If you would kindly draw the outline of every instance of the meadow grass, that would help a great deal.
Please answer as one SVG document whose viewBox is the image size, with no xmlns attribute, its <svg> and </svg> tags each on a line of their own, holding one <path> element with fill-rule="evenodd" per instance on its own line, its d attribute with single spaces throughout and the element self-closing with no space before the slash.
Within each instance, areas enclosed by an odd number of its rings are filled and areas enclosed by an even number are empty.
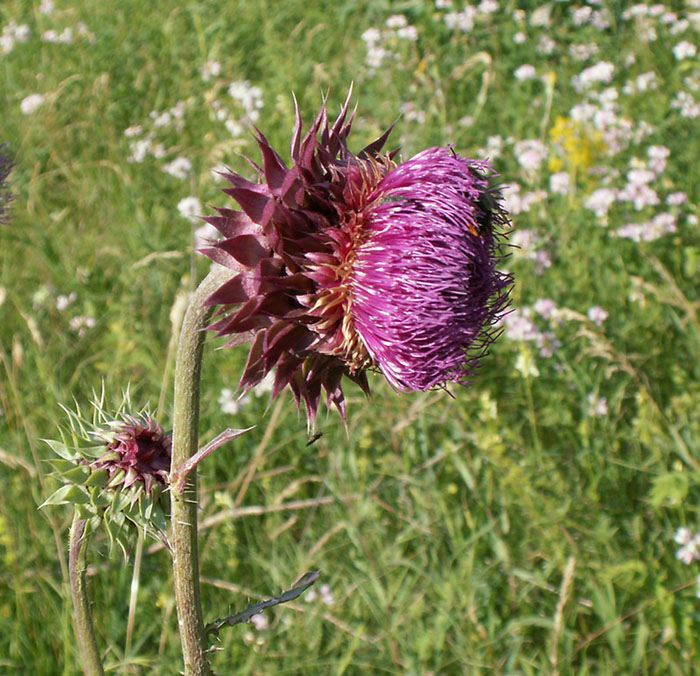
<svg viewBox="0 0 700 676">
<path fill-rule="evenodd" d="M 89 0 L 55 0 L 55 8 L 26 0 L 4 0 L 0 9 L 4 37 L 26 23 L 31 34 L 5 40 L 0 57 L 0 134 L 15 154 L 13 219 L 0 232 L 0 674 L 80 674 L 66 576 L 67 509 L 36 509 L 56 486 L 46 462 L 62 404 L 85 403 L 102 382 L 115 401 L 129 382 L 134 401 L 150 401 L 167 427 L 172 396 L 172 307 L 207 272 L 207 260 L 191 252 L 194 227 L 176 208 L 189 195 L 207 204 L 233 206 L 209 171 L 220 163 L 251 173 L 240 153 L 258 158 L 249 125 L 255 121 L 285 157 L 293 122 L 293 91 L 308 123 L 327 93 L 330 113 L 337 111 L 352 80 L 358 108 L 350 145 L 357 150 L 394 122 L 393 142 L 406 158 L 429 145 L 453 143 L 467 157 L 489 156 L 503 178 L 519 248 L 505 264 L 514 274 L 513 313 L 470 389 L 397 396 L 375 376 L 371 399 L 350 388 L 347 432 L 336 414 L 319 416 L 320 439 L 311 445 L 289 394 L 269 406 L 265 397 L 251 396 L 236 416 L 222 411 L 221 392 L 236 385 L 246 351 L 205 349 L 201 438 L 208 441 L 226 426 L 256 428 L 207 459 L 201 468 L 203 602 L 207 621 L 286 588 L 302 573 L 317 566 L 330 590 L 266 612 L 268 628 L 245 625 L 222 630 L 213 665 L 219 674 L 690 674 L 700 672 L 698 562 L 678 560 L 673 535 L 680 526 L 700 531 L 700 332 L 697 156 L 700 61 L 692 49 L 700 23 L 698 3 L 632 8 L 624 3 L 591 4 L 591 12 L 571 3 L 482 3 L 475 16 L 455 3 L 409 2 L 219 0 L 100 3 Z M 91 587 L 100 646 L 111 674 L 174 674 L 181 669 L 168 554 L 149 541 L 136 568 L 98 537 L 91 554 Z M 182 180 L 160 169 L 179 156 L 193 165 Z M 228 96 L 229 84 L 243 81 L 250 100 Z M 204 81 L 206 62 L 218 62 L 220 71 Z M 35 109 L 25 100 L 34 93 L 45 97 Z M 179 104 L 168 123 L 155 118 Z M 127 628 L 132 589 L 133 628 Z"/>
</svg>

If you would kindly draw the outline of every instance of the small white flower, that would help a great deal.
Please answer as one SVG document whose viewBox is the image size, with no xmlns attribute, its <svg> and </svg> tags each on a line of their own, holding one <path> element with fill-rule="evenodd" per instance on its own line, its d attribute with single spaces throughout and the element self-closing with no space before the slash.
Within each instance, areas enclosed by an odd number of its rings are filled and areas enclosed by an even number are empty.
<svg viewBox="0 0 700 676">
<path fill-rule="evenodd" d="M 275 379 L 275 373 L 271 371 L 252 389 L 253 393 L 255 397 L 260 397 L 265 395 L 272 391 L 274 385 Z"/>
<path fill-rule="evenodd" d="M 578 93 L 579 92 L 588 89 L 596 83 L 610 83 L 614 74 L 614 65 L 610 62 L 606 61 L 602 61 L 585 69 L 578 74 L 572 77 L 572 84 Z"/>
<path fill-rule="evenodd" d="M 167 111 L 159 114 L 154 110 L 151 115 L 153 122 L 155 128 L 159 128 L 168 126 L 172 120 L 170 113 Z"/>
<path fill-rule="evenodd" d="M 200 73 L 202 78 L 204 82 L 209 82 L 211 79 L 219 76 L 221 72 L 221 62 L 213 60 L 208 60 L 200 69 Z"/>
<path fill-rule="evenodd" d="M 551 5 L 541 5 L 536 9 L 534 10 L 530 17 L 530 25 L 538 27 L 546 27 L 550 25 L 550 19 Z"/>
<path fill-rule="evenodd" d="M 690 528 L 686 527 L 679 527 L 674 535 L 674 540 L 677 544 L 684 545 L 688 543 L 693 538 L 693 534 Z"/>
<path fill-rule="evenodd" d="M 180 200 L 177 206 L 179 213 L 193 223 L 197 222 L 202 211 L 202 206 L 200 201 L 197 197 L 189 196 Z"/>
<path fill-rule="evenodd" d="M 229 95 L 235 100 L 239 101 L 243 106 L 249 116 L 255 111 L 263 107 L 262 88 L 253 85 L 246 80 L 232 82 L 228 89 Z"/>
<path fill-rule="evenodd" d="M 549 319 L 555 312 L 557 308 L 555 303 L 552 299 L 546 298 L 541 298 L 536 301 L 533 305 L 533 310 L 538 314 L 544 319 Z"/>
<path fill-rule="evenodd" d="M 535 171 L 539 169 L 542 162 L 547 157 L 547 148 L 539 139 L 526 139 L 516 142 L 514 150 L 518 162 L 524 169 Z"/>
<path fill-rule="evenodd" d="M 250 619 L 251 622 L 258 631 L 261 631 L 267 629 L 269 625 L 268 617 L 261 612 L 252 616 Z"/>
<path fill-rule="evenodd" d="M 236 137 L 240 136 L 244 134 L 245 130 L 244 126 L 232 118 L 227 118 L 224 125 L 231 135 L 231 136 Z"/>
<path fill-rule="evenodd" d="M 48 16 L 52 14 L 54 10 L 54 0 L 42 0 L 39 9 L 40 13 Z"/>
<path fill-rule="evenodd" d="M 678 91 L 675 98 L 671 103 L 671 107 L 680 111 L 681 116 L 690 119 L 694 119 L 700 116 L 700 107 L 689 93 L 684 91 Z"/>
<path fill-rule="evenodd" d="M 396 14 L 389 17 L 386 21 L 386 26 L 391 29 L 396 29 L 404 27 L 408 25 L 407 19 L 404 15 Z"/>
<path fill-rule="evenodd" d="M 676 60 L 682 60 L 687 58 L 691 58 L 696 55 L 697 50 L 696 45 L 692 43 L 687 41 L 681 41 L 674 46 L 672 51 Z"/>
<path fill-rule="evenodd" d="M 72 292 L 66 296 L 62 294 L 57 296 L 56 301 L 56 307 L 58 311 L 63 311 L 72 303 L 76 300 L 77 296 L 76 292 Z"/>
<path fill-rule="evenodd" d="M 600 417 L 606 416 L 608 412 L 607 399 L 604 397 L 597 397 L 594 393 L 590 393 L 587 398 L 589 408 L 588 413 L 589 416 Z"/>
<path fill-rule="evenodd" d="M 127 138 L 131 138 L 139 135 L 143 132 L 141 125 L 134 125 L 125 129 L 123 133 Z"/>
<path fill-rule="evenodd" d="M 322 602 L 326 605 L 332 605 L 335 600 L 332 594 L 330 586 L 327 584 L 322 584 L 319 589 L 319 594 L 320 592 Z"/>
<path fill-rule="evenodd" d="M 390 51 L 378 46 L 368 43 L 366 61 L 367 66 L 371 69 L 376 69 L 380 67 L 384 61 L 393 55 Z"/>
<path fill-rule="evenodd" d="M 26 24 L 17 25 L 12 22 L 11 21 L 11 25 L 13 25 L 13 32 L 15 40 L 22 43 L 27 42 L 31 34 L 31 28 Z"/>
<path fill-rule="evenodd" d="M 453 30 L 457 29 L 463 32 L 470 32 L 474 26 L 474 18 L 476 14 L 476 9 L 472 7 L 467 7 L 461 12 L 451 12 L 444 15 L 443 19 L 448 28 Z"/>
<path fill-rule="evenodd" d="M 131 155 L 127 159 L 128 162 L 142 163 L 152 148 L 152 140 L 149 136 L 130 143 L 129 147 L 131 151 Z"/>
<path fill-rule="evenodd" d="M 570 187 L 571 179 L 570 174 L 566 172 L 558 172 L 551 175 L 549 181 L 550 191 L 559 194 L 564 195 L 569 194 L 571 186 Z"/>
<path fill-rule="evenodd" d="M 495 0 L 483 0 L 478 6 L 478 11 L 483 15 L 493 14 L 499 10 L 499 3 Z"/>
<path fill-rule="evenodd" d="M 220 182 L 224 180 L 223 174 L 230 172 L 229 168 L 223 163 L 219 163 L 210 170 L 210 172 L 215 182 Z"/>
<path fill-rule="evenodd" d="M 71 318 L 69 322 L 69 326 L 81 336 L 85 335 L 86 330 L 95 326 L 95 318 L 88 316 L 76 316 Z"/>
<path fill-rule="evenodd" d="M 688 565 L 694 561 L 697 558 L 698 554 L 697 548 L 690 542 L 678 549 L 676 553 L 676 558 L 683 562 L 684 564 Z"/>
<path fill-rule="evenodd" d="M 597 325 L 601 326 L 604 321 L 608 318 L 609 314 L 606 310 L 599 306 L 593 306 L 587 310 L 587 315 L 590 320 Z"/>
<path fill-rule="evenodd" d="M 538 53 L 547 55 L 552 54 L 555 50 L 557 46 L 555 41 L 549 36 L 542 34 L 536 46 L 536 50 Z"/>
<path fill-rule="evenodd" d="M 20 104 L 20 110 L 25 115 L 30 115 L 37 111 L 44 103 L 45 99 L 44 95 L 37 93 L 29 95 L 22 100 Z"/>
<path fill-rule="evenodd" d="M 418 40 L 418 32 L 415 26 L 410 25 L 400 28 L 397 32 L 397 37 L 414 42 Z"/>
<path fill-rule="evenodd" d="M 598 53 L 598 46 L 594 43 L 577 43 L 569 45 L 569 53 L 572 58 L 578 61 L 583 61 L 587 60 Z"/>
<path fill-rule="evenodd" d="M 162 166 L 162 171 L 176 178 L 185 179 L 191 171 L 192 167 L 191 161 L 187 158 L 181 156 Z"/>
<path fill-rule="evenodd" d="M 369 45 L 373 45 L 379 42 L 381 38 L 381 33 L 378 29 L 373 27 L 366 30 L 361 34 L 361 39 Z"/>
<path fill-rule="evenodd" d="M 532 79 L 536 78 L 536 71 L 534 67 L 530 64 L 523 64 L 514 71 L 514 76 L 516 80 L 521 81 Z"/>
<path fill-rule="evenodd" d="M 241 398 L 236 398 L 235 393 L 231 388 L 225 388 L 221 390 L 218 400 L 222 412 L 226 414 L 234 415 L 238 413 L 245 402 L 245 400 Z"/>
<path fill-rule="evenodd" d="M 666 204 L 670 206 L 678 206 L 686 202 L 688 198 L 685 192 L 678 191 L 669 194 L 666 198 Z"/>
<path fill-rule="evenodd" d="M 196 229 L 194 233 L 195 241 L 195 248 L 199 249 L 202 247 L 210 245 L 219 239 L 219 231 L 214 226 L 209 223 L 204 223 L 203 225 Z"/>
<path fill-rule="evenodd" d="M 607 215 L 608 210 L 617 199 L 618 194 L 617 191 L 611 188 L 600 188 L 595 190 L 583 204 L 584 207 L 594 212 L 598 218 L 604 219 Z"/>
</svg>

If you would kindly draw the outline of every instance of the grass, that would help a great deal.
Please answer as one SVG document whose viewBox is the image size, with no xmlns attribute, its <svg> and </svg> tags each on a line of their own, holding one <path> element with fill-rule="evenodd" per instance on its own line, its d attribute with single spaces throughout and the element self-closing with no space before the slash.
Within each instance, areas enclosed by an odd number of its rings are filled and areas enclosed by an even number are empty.
<svg viewBox="0 0 700 676">
<path fill-rule="evenodd" d="M 492 160 L 506 182 L 547 194 L 513 218 L 516 231 L 535 233 L 539 243 L 514 254 L 507 264 L 516 276 L 513 306 L 523 309 L 546 297 L 570 311 L 559 323 L 532 316 L 559 341 L 548 358 L 533 341 L 500 338 L 470 390 L 397 396 L 375 378 L 372 399 L 350 389 L 348 433 L 335 415 L 320 416 L 321 438 L 311 446 L 289 395 L 268 407 L 255 398 L 235 417 L 222 413 L 217 397 L 238 381 L 245 351 L 205 351 L 201 438 L 208 441 L 227 425 L 256 428 L 207 459 L 202 470 L 202 565 L 204 606 L 208 621 L 289 586 L 303 572 L 317 566 L 335 601 L 303 600 L 267 611 L 270 627 L 223 629 L 213 665 L 220 674 L 692 674 L 700 658 L 697 565 L 676 560 L 673 533 L 683 524 L 697 531 L 700 476 L 700 332 L 697 286 L 700 256 L 696 232 L 698 123 L 672 104 L 698 78 L 699 58 L 675 59 L 672 45 L 698 37 L 693 28 L 674 36 L 660 17 L 624 18 L 624 3 L 603 3 L 611 28 L 574 24 L 570 3 L 552 3 L 550 27 L 528 23 L 539 3 L 524 3 L 526 18 L 519 21 L 508 4 L 466 33 L 448 28 L 442 11 L 429 2 L 217 2 L 102 3 L 59 0 L 49 16 L 28 0 L 6 0 L 0 9 L 0 25 L 27 23 L 32 35 L 0 58 L 1 135 L 16 156 L 12 222 L 0 228 L 0 464 L 0 673 L 79 674 L 64 564 L 69 512 L 36 509 L 55 486 L 45 462 L 63 403 L 85 402 L 102 381 L 115 398 L 129 382 L 134 400 L 161 403 L 161 419 L 167 427 L 171 400 L 170 313 L 175 300 L 206 273 L 207 262 L 191 254 L 191 226 L 177 211 L 178 200 L 193 194 L 205 204 L 228 204 L 209 171 L 219 161 L 245 172 L 242 153 L 257 157 L 251 134 L 232 137 L 209 105 L 216 99 L 234 110 L 225 88 L 234 80 L 247 80 L 263 89 L 259 126 L 284 156 L 293 122 L 292 90 L 308 122 L 327 91 L 330 111 L 337 110 L 352 80 L 358 109 L 353 135 L 356 150 L 396 120 L 394 139 L 405 159 L 428 145 L 452 143 L 467 156 L 479 156 L 489 136 L 502 135 L 505 150 Z M 126 636 L 133 568 L 98 539 L 93 550 L 91 584 L 99 639 L 111 674 L 173 674 L 181 669 L 168 555 L 147 542 L 140 569 L 133 633 Z M 571 77 L 600 60 L 614 63 L 613 80 L 589 91 L 617 90 L 615 119 L 629 121 L 630 138 L 614 150 L 589 124 L 557 141 L 549 132 L 578 103 L 596 98 L 571 86 Z M 662 202 L 637 212 L 631 203 L 615 203 L 603 228 L 584 202 L 600 186 L 624 187 L 626 172 L 660 144 L 671 152 L 652 184 Z M 392 53 L 376 71 L 367 66 L 363 32 L 400 12 L 419 32 L 418 42 L 387 35 L 380 44 Z M 615 229 L 675 209 L 676 230 L 648 243 L 615 237 Z M 133 162 L 124 129 L 139 124 L 167 149 L 165 158 Z M 520 166 L 516 144 L 526 138 L 543 142 L 547 155 L 539 169 Z M 169 109 L 184 100 L 183 128 L 155 127 L 149 112 Z M 191 160 L 194 169 L 184 182 L 162 172 L 159 167 L 180 154 Z M 567 196 L 549 190 L 549 176 L 558 166 L 575 178 Z M 77 30 L 73 44 L 47 43 L 40 34 L 70 26 Z M 658 88 L 634 94 L 624 84 L 651 70 Z M 570 56 L 569 45 L 594 43 L 599 52 L 583 63 Z M 198 70 L 209 58 L 221 61 L 221 75 L 205 83 Z M 541 79 L 518 81 L 512 74 L 522 63 L 533 63 Z M 29 116 L 19 106 L 32 93 L 43 93 L 46 102 Z M 687 193 L 688 203 L 672 209 L 662 201 L 675 190 Z M 95 325 L 81 333 L 69 324 L 74 316 L 94 317 Z M 585 316 L 592 305 L 610 312 L 600 326 Z M 606 397 L 607 411 L 591 416 L 589 397 Z M 552 265 L 541 269 L 528 253 L 546 252 Z M 77 297 L 64 311 L 55 306 L 59 293 Z M 556 43 L 551 54 L 541 53 L 543 35 Z M 673 4 L 680 19 L 696 10 Z M 79 20 L 95 37 L 77 36 Z M 650 26 L 659 37 L 643 39 Z"/>
</svg>

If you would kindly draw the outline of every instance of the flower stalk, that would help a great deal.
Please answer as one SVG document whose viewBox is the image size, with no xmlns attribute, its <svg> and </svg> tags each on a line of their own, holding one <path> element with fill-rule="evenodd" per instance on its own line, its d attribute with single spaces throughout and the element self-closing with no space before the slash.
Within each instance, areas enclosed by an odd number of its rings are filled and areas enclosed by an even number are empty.
<svg viewBox="0 0 700 676">
<path fill-rule="evenodd" d="M 76 512 L 70 531 L 69 540 L 69 575 L 71 592 L 75 616 L 76 631 L 83 669 L 84 676 L 104 676 L 104 671 L 97 645 L 87 589 L 86 574 L 86 553 L 89 537 L 86 531 L 87 520 L 79 518 Z"/>
<path fill-rule="evenodd" d="M 210 676 L 212 672 L 209 664 L 200 595 L 197 531 L 197 469 L 188 462 L 198 452 L 198 433 L 201 367 L 205 332 L 214 310 L 213 306 L 204 303 L 216 289 L 233 276 L 232 271 L 216 265 L 193 294 L 182 325 L 176 360 L 174 397 L 171 478 L 171 530 L 170 541 L 172 549 L 174 582 L 178 621 L 183 653 L 185 676 Z M 183 474 L 183 466 L 188 468 Z"/>
</svg>

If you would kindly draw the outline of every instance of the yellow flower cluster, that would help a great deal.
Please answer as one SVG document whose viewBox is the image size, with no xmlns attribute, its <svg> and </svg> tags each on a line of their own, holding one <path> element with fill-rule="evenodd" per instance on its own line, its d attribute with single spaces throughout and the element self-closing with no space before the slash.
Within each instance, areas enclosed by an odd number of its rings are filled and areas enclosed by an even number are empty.
<svg viewBox="0 0 700 676">
<path fill-rule="evenodd" d="M 549 168 L 553 173 L 566 169 L 572 174 L 587 170 L 608 149 L 603 139 L 601 132 L 592 129 L 588 126 L 569 117 L 558 116 L 549 132 L 556 154 L 549 160 Z"/>
</svg>

